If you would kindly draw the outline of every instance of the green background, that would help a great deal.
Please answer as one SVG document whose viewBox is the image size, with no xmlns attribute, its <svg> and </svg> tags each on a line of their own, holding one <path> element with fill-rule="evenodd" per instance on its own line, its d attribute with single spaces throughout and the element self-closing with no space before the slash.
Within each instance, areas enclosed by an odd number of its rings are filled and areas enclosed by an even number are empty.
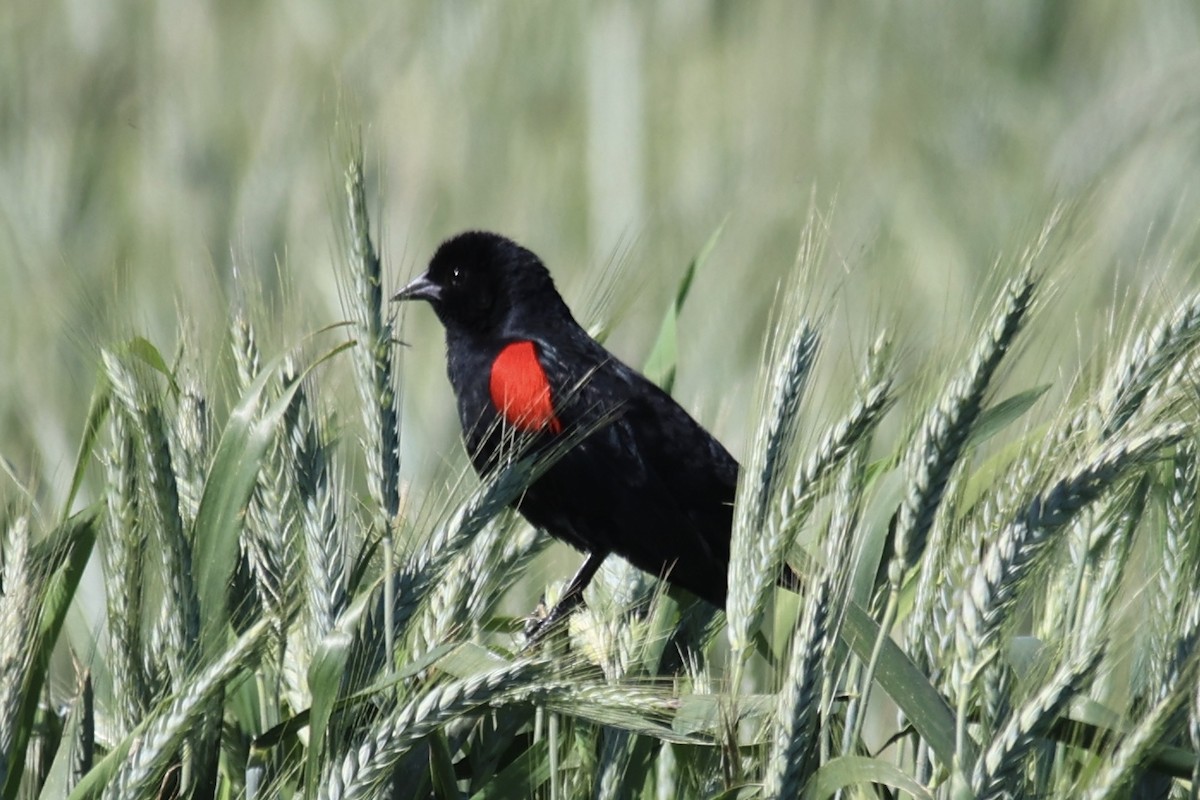
<svg viewBox="0 0 1200 800">
<path fill-rule="evenodd" d="M 1021 386 L 1049 379 L 1061 395 L 1119 317 L 1167 303 L 1191 277 L 1200 197 L 1200 7 L 1191 2 L 683 2 L 213 2 L 108 0 L 6 1 L 0 15 L 0 453 L 49 500 L 61 500 L 96 369 L 96 348 L 136 332 L 170 354 L 181 331 L 201 342 L 215 372 L 226 356 L 225 320 L 246 286 L 258 285 L 281 344 L 344 318 L 333 265 L 341 256 L 342 170 L 355 140 L 364 144 L 380 246 L 394 287 L 423 266 L 439 240 L 463 228 L 496 228 L 542 254 L 583 322 L 609 327 L 612 349 L 641 364 L 686 263 L 727 218 L 718 246 L 698 276 L 680 324 L 678 396 L 742 458 L 752 426 L 754 384 L 777 285 L 791 269 L 803 226 L 815 208 L 829 229 L 823 270 L 808 281 L 825 336 L 825 374 L 814 403 L 845 402 L 838 380 L 851 375 L 878 327 L 892 328 L 915 381 L 970 337 L 969 320 L 995 297 L 994 265 L 1015 259 L 1059 202 L 1070 209 L 1052 292 L 1022 364 Z M 425 483 L 462 465 L 436 321 L 426 309 L 411 309 L 404 323 L 405 480 Z"/>
</svg>

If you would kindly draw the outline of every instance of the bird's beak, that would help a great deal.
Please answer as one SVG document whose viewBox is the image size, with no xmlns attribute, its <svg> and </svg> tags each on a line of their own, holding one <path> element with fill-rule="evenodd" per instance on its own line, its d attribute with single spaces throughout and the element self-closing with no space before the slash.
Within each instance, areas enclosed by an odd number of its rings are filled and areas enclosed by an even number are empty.
<svg viewBox="0 0 1200 800">
<path fill-rule="evenodd" d="M 423 300 L 435 302 L 441 299 L 441 287 L 430 279 L 427 272 L 416 278 L 391 298 L 392 301 Z"/>
</svg>

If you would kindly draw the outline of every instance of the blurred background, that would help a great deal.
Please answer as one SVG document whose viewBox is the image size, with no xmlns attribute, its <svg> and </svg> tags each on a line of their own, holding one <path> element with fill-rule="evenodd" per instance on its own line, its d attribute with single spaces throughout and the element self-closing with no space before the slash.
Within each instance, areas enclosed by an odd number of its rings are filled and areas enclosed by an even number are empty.
<svg viewBox="0 0 1200 800">
<path fill-rule="evenodd" d="M 341 256 L 344 165 L 357 140 L 365 150 L 377 237 L 393 289 L 422 267 L 440 240 L 464 228 L 498 229 L 541 254 L 583 322 L 608 328 L 611 348 L 640 365 L 688 262 L 724 222 L 717 246 L 699 273 L 680 321 L 678 397 L 740 455 L 751 432 L 756 377 L 778 285 L 791 272 L 804 226 L 815 212 L 828 234 L 819 273 L 806 279 L 825 334 L 826 378 L 815 400 L 843 405 L 852 392 L 836 378 L 853 375 L 878 327 L 891 328 L 915 377 L 970 344 L 973 315 L 991 305 L 999 279 L 1061 203 L 1068 209 L 1053 266 L 1055 287 L 1014 382 L 1055 381 L 1059 396 L 1121 317 L 1167 306 L 1196 271 L 1200 168 L 1200 6 L 1191 0 L 996 0 L 964 4 L 942 0 L 744 3 L 690 0 L 513 3 L 133 0 L 5 0 L 0 15 L 0 452 L 18 475 L 55 500 L 63 495 L 96 373 L 97 348 L 139 333 L 170 355 L 183 334 L 199 345 L 198 371 L 216 371 L 226 357 L 229 310 L 252 284 L 275 343 L 288 343 L 343 318 L 334 270 Z M 402 320 L 405 478 L 450 473 L 462 463 L 439 329 L 427 308 L 412 308 Z"/>
</svg>

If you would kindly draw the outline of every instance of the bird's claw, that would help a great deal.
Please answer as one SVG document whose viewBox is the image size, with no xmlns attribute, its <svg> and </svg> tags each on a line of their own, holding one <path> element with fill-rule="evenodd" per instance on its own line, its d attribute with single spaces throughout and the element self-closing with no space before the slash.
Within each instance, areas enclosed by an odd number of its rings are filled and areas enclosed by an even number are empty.
<svg viewBox="0 0 1200 800">
<path fill-rule="evenodd" d="M 523 650 L 532 648 L 540 641 L 547 631 L 544 619 L 538 619 L 530 617 L 526 622 L 523 629 L 524 639 Z"/>
<path fill-rule="evenodd" d="M 542 617 L 531 616 L 525 621 L 524 632 L 525 641 L 522 650 L 528 650 L 537 645 L 551 630 L 560 620 L 561 615 L 556 615 L 552 613 Z"/>
<path fill-rule="evenodd" d="M 537 605 L 525 619 L 523 627 L 523 633 L 527 647 L 533 644 L 544 635 L 545 623 L 549 616 L 549 610 L 546 605 L 544 595 Z"/>
<path fill-rule="evenodd" d="M 547 611 L 544 598 L 525 621 L 523 633 L 525 638 L 525 642 L 522 649 L 527 650 L 533 648 L 553 630 L 579 605 L 580 601 L 567 598 L 565 602 L 561 601 Z"/>
</svg>

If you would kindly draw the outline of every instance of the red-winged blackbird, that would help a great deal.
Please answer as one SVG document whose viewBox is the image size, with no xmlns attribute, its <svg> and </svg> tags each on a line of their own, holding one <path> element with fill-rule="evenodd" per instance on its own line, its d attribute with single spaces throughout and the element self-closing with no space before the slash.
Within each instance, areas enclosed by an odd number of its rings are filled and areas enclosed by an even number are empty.
<svg viewBox="0 0 1200 800">
<path fill-rule="evenodd" d="M 449 378 L 455 393 L 466 446 L 477 471 L 484 474 L 495 465 L 502 443 L 522 433 L 530 446 L 546 446 L 572 430 L 581 431 L 582 439 L 565 451 L 520 497 L 514 505 L 530 522 L 585 553 L 587 559 L 538 633 L 576 604 L 606 555 L 616 552 L 641 569 L 687 589 L 717 607 L 725 607 L 733 508 L 739 465 L 727 451 L 665 392 L 616 358 L 583 330 L 556 290 L 548 270 L 534 253 L 499 235 L 467 231 L 441 244 L 427 271 L 394 296 L 393 300 L 427 300 L 445 327 Z"/>
</svg>

